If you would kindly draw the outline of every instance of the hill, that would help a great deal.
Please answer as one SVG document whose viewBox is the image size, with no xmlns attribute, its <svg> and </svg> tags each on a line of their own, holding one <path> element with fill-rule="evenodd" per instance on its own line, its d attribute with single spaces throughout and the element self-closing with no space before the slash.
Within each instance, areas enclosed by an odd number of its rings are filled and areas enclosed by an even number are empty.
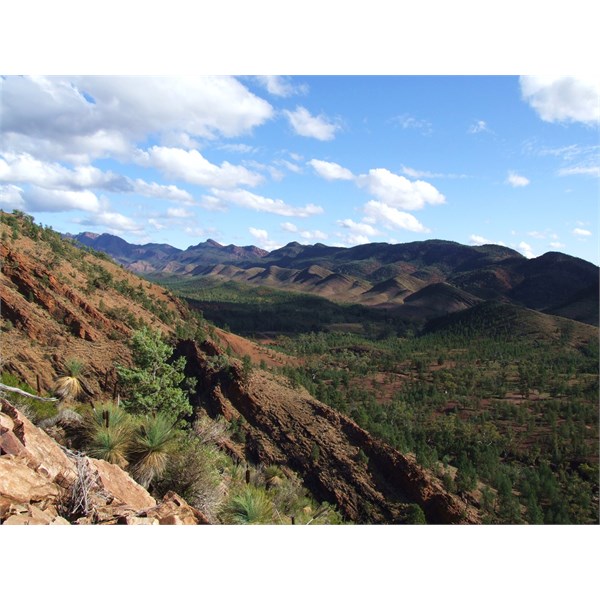
<svg viewBox="0 0 600 600">
<path fill-rule="evenodd" d="M 408 303 L 410 307 L 399 311 L 399 315 L 418 322 L 443 314 L 438 294 L 430 294 L 435 288 L 409 300 L 411 295 L 430 285 L 444 283 L 468 295 L 468 306 L 477 301 L 498 300 L 544 312 L 555 313 L 591 324 L 598 324 L 598 303 L 593 301 L 599 285 L 599 268 L 591 263 L 557 252 L 550 252 L 534 259 L 527 259 L 514 250 L 498 245 L 468 246 L 449 241 L 433 240 L 400 244 L 372 243 L 349 248 L 331 247 L 322 244 L 304 245 L 294 242 L 269 253 L 254 247 L 222 246 L 211 240 L 181 251 L 154 245 L 137 246 L 117 241 L 110 237 L 81 234 L 77 238 L 80 242 L 105 251 L 130 269 L 160 278 L 170 275 L 184 278 L 191 275 L 205 277 L 210 281 L 231 281 L 280 290 L 314 294 L 343 303 L 355 303 L 387 309 Z"/>
<path fill-rule="evenodd" d="M 187 306 L 162 287 L 143 280 L 95 251 L 83 250 L 50 229 L 38 226 L 26 215 L 0 213 L 0 255 L 3 265 L 1 276 L 2 372 L 18 378 L 44 396 L 54 389 L 57 377 L 64 374 L 69 360 L 76 359 L 84 364 L 85 397 L 94 404 L 115 399 L 115 392 L 121 393 L 121 380 L 114 365 L 130 367 L 133 361 L 131 337 L 141 326 L 160 333 L 178 347 L 173 358 L 186 357 L 186 373 L 198 380 L 192 398 L 196 419 L 207 413 L 213 418 L 220 415 L 243 432 L 237 443 L 228 443 L 226 449 L 236 461 L 256 460 L 297 473 L 313 495 L 321 501 L 335 502 L 343 516 L 359 522 L 408 522 L 411 506 L 417 504 L 431 522 L 479 522 L 478 512 L 444 489 L 435 475 L 419 466 L 414 459 L 373 438 L 350 419 L 314 399 L 309 393 L 293 388 L 286 379 L 253 365 L 250 374 L 242 361 L 232 356 L 234 347 L 257 358 L 268 357 L 271 365 L 289 363 L 275 352 L 213 327 L 194 315 Z M 372 467 L 366 470 L 362 456 L 366 456 Z"/>
</svg>

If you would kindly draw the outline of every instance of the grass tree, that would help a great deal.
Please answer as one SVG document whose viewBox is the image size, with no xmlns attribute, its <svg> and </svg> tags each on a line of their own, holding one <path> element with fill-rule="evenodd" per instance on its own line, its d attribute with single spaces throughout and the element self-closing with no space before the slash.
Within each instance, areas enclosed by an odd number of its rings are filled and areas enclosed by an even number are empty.
<svg viewBox="0 0 600 600">
<path fill-rule="evenodd" d="M 84 389 L 85 384 L 83 383 L 82 376 L 84 366 L 81 361 L 75 359 L 71 359 L 66 362 L 65 367 L 66 374 L 58 378 L 55 383 L 54 390 L 55 395 L 62 400 L 67 401 L 73 401 L 78 399 L 81 395 Z"/>
<path fill-rule="evenodd" d="M 131 418 L 124 410 L 111 403 L 98 405 L 95 412 L 91 413 L 86 427 L 87 451 L 91 457 L 105 460 L 124 468 L 129 464 L 129 454 L 133 439 L 134 430 Z"/>
<path fill-rule="evenodd" d="M 154 416 L 146 416 L 139 421 L 129 455 L 132 468 L 132 473 L 137 481 L 147 489 L 155 479 L 163 475 L 166 469 L 168 461 L 175 448 L 177 432 L 174 425 L 174 419 L 159 413 Z"/>
</svg>

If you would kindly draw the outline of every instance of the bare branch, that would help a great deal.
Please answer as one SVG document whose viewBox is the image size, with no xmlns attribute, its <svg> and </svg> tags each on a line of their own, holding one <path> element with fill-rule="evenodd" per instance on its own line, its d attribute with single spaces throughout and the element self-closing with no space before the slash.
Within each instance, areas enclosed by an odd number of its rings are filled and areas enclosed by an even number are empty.
<svg viewBox="0 0 600 600">
<path fill-rule="evenodd" d="M 60 400 L 56 398 L 50 397 L 51 398 L 42 397 L 26 392 L 18 388 L 13 387 L 0 383 L 0 389 L 8 392 L 20 394 L 20 395 L 42 401 L 51 402 L 59 402 Z"/>
</svg>

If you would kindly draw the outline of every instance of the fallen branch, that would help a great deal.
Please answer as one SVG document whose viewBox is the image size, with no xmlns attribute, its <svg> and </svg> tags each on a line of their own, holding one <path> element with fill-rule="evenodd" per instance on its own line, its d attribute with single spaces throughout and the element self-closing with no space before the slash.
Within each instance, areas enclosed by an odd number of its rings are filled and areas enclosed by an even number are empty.
<svg viewBox="0 0 600 600">
<path fill-rule="evenodd" d="M 58 402 L 59 399 L 51 397 L 50 398 L 42 397 L 26 392 L 18 388 L 13 387 L 0 383 L 0 389 L 8 392 L 20 394 L 20 395 L 42 401 L 51 402 Z"/>
</svg>

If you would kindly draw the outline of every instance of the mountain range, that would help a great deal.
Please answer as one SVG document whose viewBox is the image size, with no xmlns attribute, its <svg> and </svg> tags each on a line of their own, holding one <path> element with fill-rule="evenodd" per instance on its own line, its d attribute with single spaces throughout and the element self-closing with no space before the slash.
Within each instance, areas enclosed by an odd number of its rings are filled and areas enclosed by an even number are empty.
<svg viewBox="0 0 600 600">
<path fill-rule="evenodd" d="M 358 304 L 390 310 L 400 319 L 425 321 L 469 308 L 484 301 L 498 301 L 576 320 L 598 326 L 599 270 L 593 263 L 559 252 L 550 252 L 530 260 L 511 248 L 495 245 L 469 246 L 450 241 L 432 240 L 399 244 L 371 243 L 349 248 L 327 246 L 323 244 L 305 245 L 294 242 L 271 252 L 252 246 L 222 245 L 210 239 L 184 250 L 165 244 L 131 244 L 115 235 L 86 233 L 71 236 L 77 242 L 107 254 L 133 272 L 164 279 L 200 277 L 215 282 L 231 281 L 295 292 L 315 294 L 340 303 Z"/>
</svg>

